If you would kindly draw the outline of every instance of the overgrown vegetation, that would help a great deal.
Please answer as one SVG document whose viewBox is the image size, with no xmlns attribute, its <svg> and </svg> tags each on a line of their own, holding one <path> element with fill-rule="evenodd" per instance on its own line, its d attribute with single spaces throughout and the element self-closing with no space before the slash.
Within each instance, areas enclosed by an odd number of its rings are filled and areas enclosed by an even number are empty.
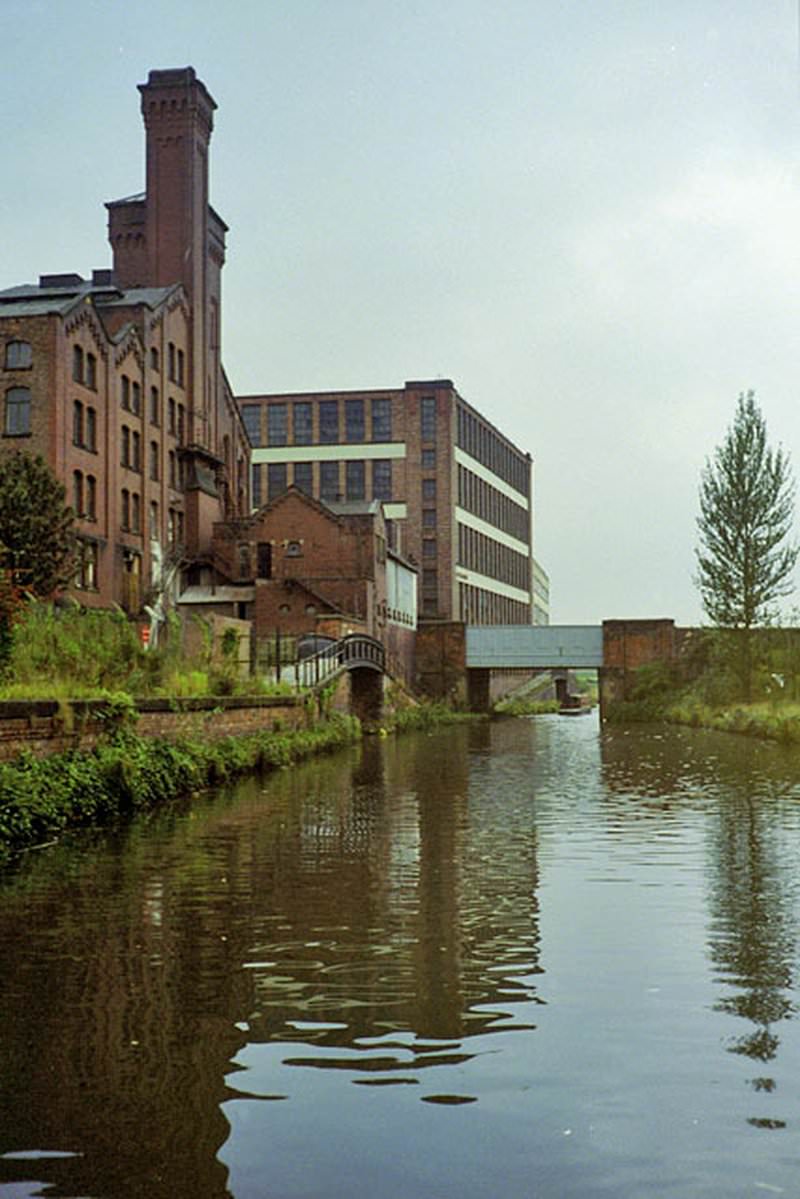
<svg viewBox="0 0 800 1199">
<path fill-rule="evenodd" d="M 499 715 L 506 716 L 524 716 L 557 713 L 560 709 L 559 701 L 555 699 L 537 699 L 524 697 L 500 701 L 495 705 L 494 712 Z"/>
<path fill-rule="evenodd" d="M 268 677 L 239 677 L 237 630 L 225 629 L 217 654 L 205 630 L 199 651 L 191 658 L 183 653 L 179 623 L 173 616 L 157 649 L 145 649 L 140 643 L 137 626 L 120 610 L 90 610 L 75 606 L 60 608 L 44 602 L 32 601 L 12 609 L 13 595 L 8 606 L 13 615 L 4 626 L 0 618 L 0 699 L 23 699 L 44 698 L 67 699 L 103 698 L 121 690 L 137 698 L 167 696 L 181 698 L 241 694 L 285 694 L 292 691 L 288 684 L 277 684 Z M 2 657 L 4 628 L 6 632 L 6 657 Z"/>
<path fill-rule="evenodd" d="M 336 714 L 323 723 L 304 730 L 284 732 L 264 732 L 212 742 L 200 738 L 175 741 L 139 738 L 129 727 L 122 727 L 92 751 L 73 751 L 40 759 L 26 752 L 12 763 L 0 764 L 0 861 L 21 850 L 52 841 L 66 830 L 109 822 L 250 772 L 287 766 L 317 753 L 329 751 L 357 740 L 361 732 L 357 719 Z"/>
<path fill-rule="evenodd" d="M 483 718 L 478 715 L 457 710 L 444 703 L 438 702 L 423 702 L 400 708 L 384 720 L 383 729 L 388 732 L 402 732 L 416 730 L 428 730 L 440 725 Z"/>
<path fill-rule="evenodd" d="M 751 645 L 748 652 L 752 667 L 750 683 L 751 701 L 744 700 L 742 679 L 737 662 L 738 646 L 729 644 L 735 630 L 709 629 L 696 636 L 678 663 L 652 663 L 640 668 L 626 700 L 609 705 L 607 716 L 610 722 L 664 721 L 718 729 L 787 742 L 800 741 L 800 631 L 790 627 L 750 630 Z"/>
</svg>

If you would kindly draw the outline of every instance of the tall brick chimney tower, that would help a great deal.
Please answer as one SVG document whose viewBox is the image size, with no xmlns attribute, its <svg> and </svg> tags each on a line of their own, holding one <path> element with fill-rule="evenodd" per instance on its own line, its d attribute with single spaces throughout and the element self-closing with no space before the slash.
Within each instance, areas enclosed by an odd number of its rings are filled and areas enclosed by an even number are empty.
<svg viewBox="0 0 800 1199">
<path fill-rule="evenodd" d="M 146 193 L 109 203 L 109 237 L 114 255 L 114 274 L 121 287 L 157 287 L 183 283 L 192 313 L 192 326 L 189 369 L 193 405 L 190 441 L 209 450 L 215 445 L 216 433 L 214 426 L 219 385 L 219 320 L 222 266 L 224 262 L 226 225 L 209 206 L 209 147 L 216 103 L 191 67 L 150 71 L 147 83 L 139 85 L 146 136 Z"/>
</svg>

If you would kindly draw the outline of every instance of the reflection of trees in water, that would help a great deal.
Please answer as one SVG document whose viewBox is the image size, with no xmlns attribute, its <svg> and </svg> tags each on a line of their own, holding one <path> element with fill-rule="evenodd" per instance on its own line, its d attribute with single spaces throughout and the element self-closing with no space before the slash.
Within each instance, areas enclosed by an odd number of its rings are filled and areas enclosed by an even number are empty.
<svg viewBox="0 0 800 1199">
<path fill-rule="evenodd" d="M 710 896 L 713 916 L 710 956 L 718 970 L 717 981 L 733 991 L 719 999 L 715 1009 L 750 1022 L 752 1029 L 734 1038 L 728 1048 L 729 1052 L 751 1059 L 759 1073 L 749 1081 L 756 1092 L 768 1095 L 777 1089 L 772 1064 L 777 1057 L 781 1040 L 774 1026 L 791 1017 L 795 1008 L 789 994 L 794 984 L 793 965 L 795 955 L 794 918 L 791 892 L 786 888 L 793 864 L 782 860 L 774 805 L 765 803 L 765 797 L 751 794 L 748 787 L 752 779 L 744 779 L 718 807 L 718 823 L 712 848 L 715 870 Z M 754 1116 L 749 1122 L 760 1127 L 783 1127 L 783 1120 Z"/>
</svg>

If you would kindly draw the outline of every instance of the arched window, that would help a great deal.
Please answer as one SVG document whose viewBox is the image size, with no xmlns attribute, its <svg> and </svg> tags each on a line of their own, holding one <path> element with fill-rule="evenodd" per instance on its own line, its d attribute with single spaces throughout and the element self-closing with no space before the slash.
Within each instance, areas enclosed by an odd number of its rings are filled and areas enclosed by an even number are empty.
<svg viewBox="0 0 800 1199">
<path fill-rule="evenodd" d="M 84 382 L 84 350 L 78 345 L 74 345 L 73 350 L 73 366 L 72 370 L 73 380 L 80 383 Z"/>
<path fill-rule="evenodd" d="M 86 386 L 92 390 L 96 390 L 97 384 L 97 360 L 94 354 L 87 352 L 86 359 Z"/>
<path fill-rule="evenodd" d="M 150 351 L 150 363 L 151 369 L 157 371 L 159 368 L 159 352 L 157 348 L 153 347 Z"/>
<path fill-rule="evenodd" d="M 121 493 L 121 528 L 125 531 L 130 530 L 130 494 L 127 489 L 123 489 Z"/>
<path fill-rule="evenodd" d="M 5 369 L 26 369 L 32 366 L 32 346 L 27 342 L 19 340 L 7 342 L 5 349 Z"/>
<path fill-rule="evenodd" d="M 96 520 L 96 497 L 97 491 L 96 478 L 91 475 L 87 475 L 85 481 L 85 489 L 84 498 L 85 508 L 84 515 L 87 520 Z"/>
<path fill-rule="evenodd" d="M 97 443 L 96 410 L 93 407 L 87 406 L 85 413 L 85 448 L 92 451 L 96 451 Z"/>
<path fill-rule="evenodd" d="M 84 513 L 84 478 L 82 472 L 76 470 L 73 474 L 73 499 L 72 506 L 75 513 L 78 517 L 82 517 Z"/>
<path fill-rule="evenodd" d="M 18 387 L 9 389 L 6 393 L 5 402 L 4 435 L 9 436 L 22 436 L 29 435 L 31 431 L 31 394 L 29 388 Z"/>
<path fill-rule="evenodd" d="M 76 400 L 73 404 L 73 444 L 81 447 L 84 443 L 84 406 L 81 402 Z"/>
</svg>

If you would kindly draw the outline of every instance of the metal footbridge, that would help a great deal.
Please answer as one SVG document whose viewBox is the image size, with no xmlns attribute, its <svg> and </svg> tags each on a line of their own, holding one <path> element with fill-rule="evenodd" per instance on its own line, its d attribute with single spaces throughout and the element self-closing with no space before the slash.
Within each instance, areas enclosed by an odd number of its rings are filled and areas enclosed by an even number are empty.
<svg viewBox="0 0 800 1199">
<path fill-rule="evenodd" d="M 603 626 L 543 625 L 539 626 L 505 625 L 466 626 L 466 669 L 506 670 L 511 669 L 598 669 L 603 667 Z"/>
</svg>

